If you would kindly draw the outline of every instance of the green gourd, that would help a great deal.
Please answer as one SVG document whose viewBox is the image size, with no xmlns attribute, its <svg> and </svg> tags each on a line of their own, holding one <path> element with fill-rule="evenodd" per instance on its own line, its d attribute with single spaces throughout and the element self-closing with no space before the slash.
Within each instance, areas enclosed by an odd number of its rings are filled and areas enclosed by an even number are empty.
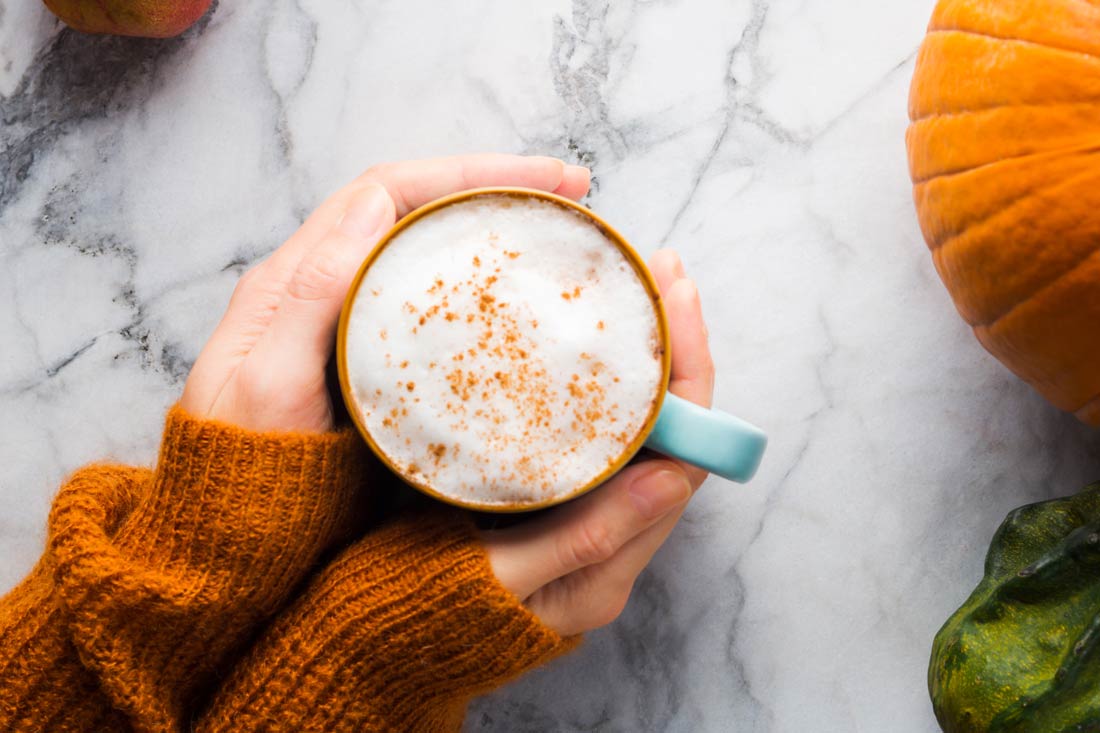
<svg viewBox="0 0 1100 733">
<path fill-rule="evenodd" d="M 1100 483 L 1094 483 L 1075 496 L 1020 507 L 1009 514 L 995 534 L 986 558 L 984 578 L 967 600 L 939 631 L 933 644 L 928 681 L 936 716 L 945 733 L 1065 733 L 1100 732 Z"/>
</svg>

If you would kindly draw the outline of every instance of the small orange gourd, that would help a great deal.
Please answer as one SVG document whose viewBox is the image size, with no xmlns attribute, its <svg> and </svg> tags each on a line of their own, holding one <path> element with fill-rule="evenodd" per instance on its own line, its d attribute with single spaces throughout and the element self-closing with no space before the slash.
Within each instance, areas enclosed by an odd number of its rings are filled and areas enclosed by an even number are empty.
<svg viewBox="0 0 1100 733">
<path fill-rule="evenodd" d="M 917 59 L 909 100 L 910 125 L 906 136 L 918 218 L 936 267 L 958 309 L 985 348 L 1057 406 L 1094 425 L 1100 425 L 1100 0 L 939 0 Z"/>
</svg>

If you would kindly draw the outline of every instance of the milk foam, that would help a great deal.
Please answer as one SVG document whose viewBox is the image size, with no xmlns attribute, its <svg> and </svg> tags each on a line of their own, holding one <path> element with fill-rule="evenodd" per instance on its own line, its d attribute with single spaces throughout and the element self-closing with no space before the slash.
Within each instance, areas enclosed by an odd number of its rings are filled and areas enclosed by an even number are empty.
<svg viewBox="0 0 1100 733">
<path fill-rule="evenodd" d="M 542 502 L 560 498 L 591 482 L 618 458 L 642 428 L 662 384 L 656 311 L 647 291 L 625 256 L 591 221 L 559 205 L 544 200 L 485 195 L 448 206 L 412 223 L 386 246 L 361 282 L 349 318 L 346 347 L 347 369 L 359 413 L 377 445 L 407 476 L 449 498 L 486 505 Z"/>
</svg>

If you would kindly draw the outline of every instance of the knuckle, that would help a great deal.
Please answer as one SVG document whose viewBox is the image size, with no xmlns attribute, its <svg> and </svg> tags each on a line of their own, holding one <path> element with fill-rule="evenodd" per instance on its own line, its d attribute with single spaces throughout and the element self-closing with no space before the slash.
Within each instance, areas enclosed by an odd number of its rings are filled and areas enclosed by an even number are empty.
<svg viewBox="0 0 1100 733">
<path fill-rule="evenodd" d="M 230 298 L 226 314 L 226 318 L 249 329 L 256 328 L 262 330 L 269 322 L 283 296 L 282 285 L 273 279 L 272 272 L 263 265 L 257 265 L 244 273 L 238 281 Z"/>
<path fill-rule="evenodd" d="M 241 367 L 241 384 L 245 406 L 252 409 L 262 406 L 269 406 L 276 403 L 285 396 L 285 386 L 276 371 L 256 364 L 251 360 L 245 360 Z"/>
<path fill-rule="evenodd" d="M 376 182 L 385 180 L 391 172 L 393 167 L 393 163 L 385 162 L 381 162 L 372 165 L 367 168 L 360 177 L 363 181 L 374 181 Z"/>
<path fill-rule="evenodd" d="M 563 564 L 569 567 L 584 567 L 600 563 L 609 559 L 614 555 L 618 547 L 605 523 L 591 521 L 582 523 L 575 532 L 571 533 L 563 548 Z"/>
<path fill-rule="evenodd" d="M 612 592 L 600 603 L 598 608 L 595 610 L 592 621 L 596 627 L 600 627 L 608 625 L 615 621 L 621 616 L 627 605 L 630 596 L 629 589 L 624 590 L 616 590 Z"/>
<path fill-rule="evenodd" d="M 709 377 L 713 377 L 716 372 L 716 367 L 712 355 L 708 348 L 708 350 L 703 363 L 704 373 Z"/>
<path fill-rule="evenodd" d="M 232 299 L 238 300 L 243 297 L 246 297 L 251 291 L 255 289 L 258 281 L 260 279 L 261 265 L 257 265 L 245 271 L 238 280 L 234 288 Z"/>
<path fill-rule="evenodd" d="M 293 298 L 305 301 L 323 300 L 333 297 L 337 292 L 337 287 L 343 274 L 340 261 L 336 256 L 325 252 L 315 252 L 302 261 L 288 284 L 288 295 Z"/>
</svg>

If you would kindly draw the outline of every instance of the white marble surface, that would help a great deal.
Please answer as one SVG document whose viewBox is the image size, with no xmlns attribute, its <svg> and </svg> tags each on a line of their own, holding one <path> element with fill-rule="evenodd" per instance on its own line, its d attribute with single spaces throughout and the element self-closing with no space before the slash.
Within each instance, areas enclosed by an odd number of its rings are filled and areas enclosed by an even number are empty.
<svg viewBox="0 0 1100 733">
<path fill-rule="evenodd" d="M 706 0 L 489 2 L 258 0 L 224 2 L 182 41 L 148 42 L 82 37 L 61 29 L 34 1 L 0 0 L 0 590 L 16 583 L 40 553 L 50 496 L 67 471 L 102 456 L 147 464 L 154 456 L 161 420 L 243 267 L 273 248 L 324 195 L 375 161 L 486 149 L 554 154 L 592 165 L 597 182 L 589 203 L 648 253 L 663 243 L 678 246 L 702 290 L 719 371 L 718 404 L 766 427 L 773 439 L 763 470 L 747 488 L 710 481 L 644 577 L 623 619 L 590 637 L 582 651 L 475 705 L 467 727 L 487 731 L 936 731 L 924 683 L 931 636 L 977 581 L 987 540 L 1004 513 L 1019 504 L 1071 492 L 1100 475 L 1100 436 L 1050 408 L 981 350 L 954 312 L 921 240 L 910 199 L 903 144 L 908 79 L 933 0 Z"/>
</svg>

